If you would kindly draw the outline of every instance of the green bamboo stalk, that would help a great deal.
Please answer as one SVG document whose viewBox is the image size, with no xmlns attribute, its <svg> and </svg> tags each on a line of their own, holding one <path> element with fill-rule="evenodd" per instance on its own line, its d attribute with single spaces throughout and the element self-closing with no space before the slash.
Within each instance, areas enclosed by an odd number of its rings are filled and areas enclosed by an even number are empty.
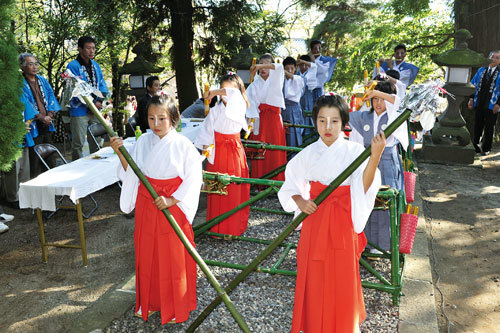
<svg viewBox="0 0 500 333">
<path fill-rule="evenodd" d="M 250 332 L 250 331 L 246 323 L 236 309 L 234 305 L 209 268 L 183 232 L 168 209 L 163 209 L 162 211 L 170 224 L 188 252 L 200 267 L 227 307 L 242 331 L 246 332 Z M 157 199 L 158 195 L 155 190 L 132 158 L 124 146 L 118 148 L 127 161 L 129 165 L 135 173 L 151 195 L 153 199 Z M 82 97 L 87 105 L 104 127 L 110 136 L 116 136 L 116 133 L 109 127 L 89 96 L 82 96 Z"/>
<path fill-rule="evenodd" d="M 263 149 L 268 150 L 279 150 L 284 151 L 299 152 L 303 149 L 298 147 L 283 146 L 275 145 L 264 143 L 250 143 L 242 142 L 243 146 L 247 148 Z"/>
<path fill-rule="evenodd" d="M 205 232 L 213 226 L 219 223 L 233 214 L 245 207 L 267 196 L 274 191 L 273 187 L 270 187 L 265 190 L 261 192 L 257 195 L 244 202 L 240 204 L 234 208 L 206 222 L 199 225 L 193 227 L 195 237 L 199 236 Z"/>
<path fill-rule="evenodd" d="M 284 171 L 286 168 L 287 163 L 286 163 L 282 165 L 273 170 L 270 171 L 259 178 L 260 179 L 268 179 L 273 177 Z"/>
<path fill-rule="evenodd" d="M 284 215 L 288 215 L 293 216 L 294 214 L 294 213 L 281 210 L 271 209 L 259 207 L 250 207 L 250 210 L 258 211 L 263 212 L 275 214 Z"/>
<path fill-rule="evenodd" d="M 203 176 L 204 180 L 218 180 L 225 184 L 233 183 L 236 184 L 244 184 L 259 185 L 272 186 L 276 186 L 280 187 L 285 182 L 281 181 L 271 180 L 266 179 L 246 178 L 234 176 L 231 176 L 227 174 L 223 174 L 203 171 Z"/>
<path fill-rule="evenodd" d="M 284 122 L 284 127 L 290 127 L 301 128 L 314 129 L 315 127 L 311 125 L 295 124 Z"/>
<path fill-rule="evenodd" d="M 360 262 L 362 266 L 363 266 L 373 275 L 385 285 L 391 285 L 391 283 L 390 283 L 378 272 L 362 258 L 360 258 L 359 262 Z"/>
<path fill-rule="evenodd" d="M 233 240 L 239 240 L 243 241 L 256 243 L 260 244 L 264 244 L 268 245 L 272 243 L 272 240 L 268 240 L 256 238 L 241 236 L 239 236 L 224 234 L 212 232 L 206 232 L 206 235 L 212 236 L 216 236 L 230 241 Z M 283 243 L 278 246 L 285 247 L 291 246 L 291 248 L 297 248 L 297 244 L 291 243 Z"/>
<path fill-rule="evenodd" d="M 261 262 L 270 255 L 273 250 L 291 233 L 295 230 L 295 229 L 308 215 L 302 212 L 292 221 L 292 223 L 285 228 L 283 232 L 278 235 L 272 243 L 263 251 L 239 274 L 228 285 L 225 289 L 228 294 L 232 292 L 240 282 L 244 280 L 252 271 L 254 271 Z M 358 168 L 369 156 L 371 152 L 371 146 L 368 146 L 355 160 L 314 199 L 316 206 L 320 204 Z M 219 296 L 206 307 L 188 328 L 186 332 L 193 332 L 203 321 L 218 305 L 221 301 Z M 410 116 L 411 110 L 407 109 L 387 127 L 384 132 L 387 138 Z"/>
<path fill-rule="evenodd" d="M 293 271 L 278 269 L 262 267 L 258 267 L 254 270 L 259 273 L 276 274 L 290 276 L 295 276 L 297 275 L 296 271 Z M 209 265 L 211 266 L 215 266 L 228 268 L 240 270 L 245 270 L 248 266 L 238 264 L 209 260 L 204 261 Z"/>
</svg>

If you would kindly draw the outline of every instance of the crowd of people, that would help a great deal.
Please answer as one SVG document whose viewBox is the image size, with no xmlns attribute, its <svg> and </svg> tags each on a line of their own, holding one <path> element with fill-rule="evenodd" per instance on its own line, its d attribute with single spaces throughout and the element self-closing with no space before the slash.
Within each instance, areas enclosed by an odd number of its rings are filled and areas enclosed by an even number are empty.
<svg viewBox="0 0 500 333">
<path fill-rule="evenodd" d="M 240 77 L 231 71 L 219 79 L 220 88 L 207 91 L 204 96 L 212 105 L 193 144 L 207 157 L 206 170 L 246 178 L 258 178 L 286 163 L 286 170 L 272 178 L 285 181 L 278 196 L 285 211 L 304 212 L 311 215 L 303 223 L 297 258 L 298 271 L 292 331 L 344 332 L 357 330 L 366 317 L 357 262 L 369 239 L 379 248 L 387 250 L 390 237 L 389 215 L 372 213 L 376 196 L 382 183 L 401 189 L 403 185 L 401 164 L 396 145 L 408 146 L 407 127 L 403 128 L 386 139 L 382 131 L 396 116 L 398 105 L 406 85 L 399 80 L 401 74 L 412 83 L 416 74 L 406 75 L 413 67 L 404 65 L 404 54 L 398 53 L 397 63 L 388 65 L 388 69 L 377 72 L 375 89 L 368 92 L 365 98 L 371 104 L 352 114 L 343 97 L 330 93 L 324 94 L 324 85 L 331 79 L 337 59 L 321 55 L 321 42 L 312 41 L 310 54 L 301 56 L 298 60 L 288 57 L 282 63 L 276 62 L 271 54 L 264 54 L 250 69 L 253 82 L 246 88 Z M 136 315 L 146 320 L 153 312 L 160 311 L 162 324 L 184 322 L 196 305 L 196 282 L 193 276 L 193 261 L 159 212 L 151 207 L 169 208 L 190 241 L 194 244 L 191 226 L 199 199 L 202 160 L 190 144 L 175 130 L 180 115 L 169 97 L 154 94 L 154 77 L 148 84 L 147 107 L 138 107 L 138 119 L 144 119 L 146 114 L 149 128 L 138 140 L 132 151 L 132 155 L 161 196 L 153 202 L 146 200 L 148 195 L 119 152 L 123 139 L 111 138 L 111 145 L 122 161 L 120 172 L 123 186 L 120 202 L 123 211 L 128 213 L 135 208 L 136 290 Z M 251 134 L 249 139 L 281 146 L 301 146 L 304 128 L 285 129 L 283 120 L 299 125 L 312 124 L 320 138 L 290 159 L 283 150 L 267 151 L 263 159 L 251 159 L 250 169 L 241 140 L 242 135 Z M 229 184 L 226 195 L 207 194 L 207 221 L 232 209 L 249 199 L 249 184 Z M 318 208 L 313 199 L 361 153 L 368 144 L 372 146 L 371 157 L 331 195 L 327 201 Z M 211 228 L 213 232 L 239 236 L 248 228 L 249 211 L 247 206 Z M 347 141 L 343 131 L 348 124 L 352 129 L 351 139 Z M 326 295 L 321 302 L 317 302 L 318 295 Z M 335 306 L 340 300 L 346 304 L 341 307 Z M 162 245 L 166 236 L 170 245 Z M 349 274 L 334 275 L 338 270 Z M 368 223 L 370 230 L 365 238 Z M 310 110 L 312 115 L 303 113 Z"/>
<path fill-rule="evenodd" d="M 250 69 L 252 81 L 247 89 L 237 73 L 229 72 L 220 77 L 219 88 L 205 92 L 203 99 L 211 101 L 212 105 L 193 143 L 175 130 L 181 117 L 173 98 L 160 93 L 159 77 L 151 76 L 146 80 L 147 94 L 139 101 L 136 115 L 137 123 L 143 133 L 131 150 L 131 156 L 159 194 L 154 202 L 119 150 L 123 143 L 122 138 L 112 137 L 111 144 L 121 162 L 118 172 L 123 183 L 119 206 L 126 214 L 135 210 L 136 315 L 146 320 L 153 312 L 160 311 L 162 324 L 185 322 L 196 307 L 196 264 L 160 211 L 168 208 L 189 240 L 194 245 L 192 223 L 197 210 L 202 182 L 202 155 L 207 156 L 206 170 L 241 177 L 259 178 L 286 163 L 286 169 L 272 178 L 285 181 L 277 196 L 285 211 L 309 214 L 302 224 L 297 254 L 297 274 L 292 332 L 357 332 L 366 315 L 361 288 L 358 260 L 366 247 L 373 254 L 390 248 L 390 227 L 388 210 L 372 211 L 381 183 L 400 190 L 404 188 L 403 170 L 398 148 L 408 149 L 408 130 L 405 123 L 387 139 L 383 131 L 397 116 L 400 101 L 417 76 L 418 67 L 405 61 L 406 47 L 400 44 L 394 48 L 394 59 L 380 59 L 364 97 L 356 112 L 349 107 L 342 96 L 324 91 L 325 84 L 331 80 L 338 59 L 323 55 L 320 40 L 310 42 L 310 53 L 295 59 L 287 56 L 281 64 L 270 54 L 264 54 Z M 10 171 L 2 176 L 6 202 L 16 206 L 19 183 L 34 177 L 42 171 L 32 151 L 35 144 L 51 142 L 54 116 L 61 108 L 47 80 L 38 74 L 38 63 L 34 54 L 24 53 L 19 56 L 24 82 L 21 100 L 25 106 L 24 114 L 27 130 L 21 156 Z M 477 151 L 484 153 L 491 149 L 490 135 L 500 107 L 500 79 L 499 74 L 500 52 L 494 51 L 490 56 L 492 62 L 489 68 L 481 68 L 472 81 L 477 89 L 468 106 L 476 109 L 476 131 L 474 141 Z M 89 36 L 78 39 L 78 56 L 66 67 L 92 86 L 97 93 L 92 97 L 99 110 L 108 91 L 100 66 L 95 60 L 95 40 Z M 88 125 L 96 122 L 96 118 L 80 100 L 73 98 L 69 104 L 73 160 L 81 158 Z M 227 187 L 227 195 L 207 194 L 207 221 L 250 199 L 249 184 L 232 184 Z M 241 141 L 242 133 L 251 134 L 249 139 L 281 146 L 302 146 L 303 137 L 317 131 L 319 139 L 289 158 L 284 150 L 267 151 L 263 159 L 252 159 L 249 169 L 246 153 Z M 371 144 L 371 156 L 319 207 L 312 201 L 334 179 Z M 239 236 L 248 228 L 249 211 L 248 206 L 211 228 L 213 232 Z M 12 216 L 1 212 L 0 233 L 4 221 L 12 220 Z M 314 128 L 285 127 L 284 122 L 297 125 L 310 125 Z M 344 133 L 347 126 L 352 130 L 348 138 Z M 98 149 L 89 142 L 91 152 Z M 367 247 L 367 240 L 376 245 Z"/>
</svg>

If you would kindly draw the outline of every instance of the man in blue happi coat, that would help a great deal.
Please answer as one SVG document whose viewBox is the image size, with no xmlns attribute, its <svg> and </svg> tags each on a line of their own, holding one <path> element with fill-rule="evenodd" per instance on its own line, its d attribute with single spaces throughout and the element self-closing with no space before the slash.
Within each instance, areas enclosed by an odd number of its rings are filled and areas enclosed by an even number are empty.
<svg viewBox="0 0 500 333">
<path fill-rule="evenodd" d="M 108 90 L 101 68 L 97 62 L 93 60 L 96 50 L 94 37 L 85 36 L 78 39 L 78 48 L 79 54 L 76 59 L 70 62 L 67 67 L 73 74 L 89 84 L 93 88 L 95 92 L 92 96 L 97 109 L 101 110 L 103 106 L 102 102 L 108 93 Z M 90 136 L 87 132 L 88 126 L 93 123 L 98 123 L 97 119 L 87 105 L 75 97 L 70 100 L 70 124 L 72 136 L 72 159 L 75 160 L 83 156 L 83 148 L 86 134 Z M 99 149 L 92 140 L 88 140 L 90 153 L 94 152 Z"/>
<path fill-rule="evenodd" d="M 55 129 L 53 122 L 55 115 L 61 108 L 55 96 L 52 88 L 48 81 L 42 76 L 38 74 L 39 63 L 36 57 L 30 53 L 23 53 L 18 56 L 23 74 L 23 95 L 25 100 L 37 113 L 34 119 L 34 125 L 39 135 L 34 138 L 34 145 L 45 143 L 52 143 L 52 136 Z M 40 161 L 34 153 L 33 149 L 30 149 L 30 178 L 34 178 L 43 171 Z M 51 156 L 48 162 L 50 167 L 55 166 L 55 156 Z"/>
<path fill-rule="evenodd" d="M 394 49 L 394 60 L 390 59 L 379 59 L 380 67 L 380 73 L 387 72 L 390 68 L 399 72 L 400 76 L 399 80 L 404 83 L 407 88 L 412 84 L 417 76 L 419 69 L 418 67 L 412 64 L 408 63 L 404 60 L 406 56 L 406 46 L 402 44 L 398 44 Z M 374 68 L 373 78 L 377 75 L 376 70 Z"/>
<path fill-rule="evenodd" d="M 500 108 L 500 72 L 499 68 L 500 64 L 500 51 L 491 51 L 489 58 L 491 62 L 488 66 L 479 68 L 471 82 L 476 88 L 474 95 L 469 100 L 468 106 L 470 110 L 475 109 L 475 118 L 473 142 L 476 152 L 487 156 L 491 150 L 494 130 Z"/>
<path fill-rule="evenodd" d="M 322 55 L 322 42 L 319 40 L 314 40 L 310 42 L 310 48 L 311 52 L 310 55 L 311 61 L 315 63 L 317 67 L 316 77 L 317 79 L 317 83 L 316 88 L 313 89 L 312 93 L 314 101 L 324 94 L 324 85 L 330 81 L 335 68 L 337 62 L 337 58 Z"/>
</svg>

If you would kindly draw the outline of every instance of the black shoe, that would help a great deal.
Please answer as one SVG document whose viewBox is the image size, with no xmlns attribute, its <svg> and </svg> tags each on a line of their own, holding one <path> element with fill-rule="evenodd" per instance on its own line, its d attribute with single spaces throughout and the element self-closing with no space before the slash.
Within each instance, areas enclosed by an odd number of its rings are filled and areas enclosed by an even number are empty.
<svg viewBox="0 0 500 333">
<path fill-rule="evenodd" d="M 490 151 L 485 151 L 481 152 L 481 154 L 482 156 L 486 156 L 490 154 Z"/>
</svg>

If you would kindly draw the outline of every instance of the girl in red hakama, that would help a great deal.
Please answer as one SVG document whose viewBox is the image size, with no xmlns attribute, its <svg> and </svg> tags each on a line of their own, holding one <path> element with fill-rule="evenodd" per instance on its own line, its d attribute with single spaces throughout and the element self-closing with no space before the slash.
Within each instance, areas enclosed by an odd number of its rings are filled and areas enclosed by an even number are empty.
<svg viewBox="0 0 500 333">
<path fill-rule="evenodd" d="M 188 318 L 190 311 L 196 309 L 196 264 L 172 228 L 161 210 L 168 208 L 184 233 L 194 247 L 194 237 L 191 224 L 197 209 L 202 178 L 201 159 L 193 144 L 186 138 L 174 130 L 180 116 L 172 98 L 163 95 L 153 97 L 148 106 L 148 121 L 152 132 L 141 135 L 131 152 L 131 156 L 146 176 L 159 195 L 155 201 L 131 169 L 118 148 L 124 144 L 118 136 L 111 139 L 111 145 L 118 155 L 122 165 L 119 172 L 123 183 L 120 204 L 122 211 L 129 213 L 135 208 L 135 228 L 134 237 L 136 268 L 136 315 L 146 320 L 153 312 L 161 311 L 161 324 L 185 322 Z"/>
<path fill-rule="evenodd" d="M 291 332 L 317 333 L 322 332 L 359 332 L 359 326 L 366 316 L 359 272 L 359 259 L 366 244 L 363 230 L 374 204 L 381 181 L 377 166 L 385 145 L 385 138 L 382 132 L 373 138 L 370 160 L 366 161 L 342 184 L 318 206 L 312 200 L 318 196 L 332 180 L 345 170 L 364 150 L 363 146 L 346 140 L 340 134 L 349 118 L 348 106 L 340 96 L 322 96 L 315 102 L 312 118 L 320 136 L 319 140 L 307 147 L 299 153 L 288 163 L 285 174 L 285 182 L 277 195 L 285 211 L 303 212 L 310 215 L 303 222 L 297 253 L 297 274 L 292 327 Z"/>
<path fill-rule="evenodd" d="M 240 138 L 241 129 L 248 130 L 245 114 L 248 104 L 244 84 L 240 77 L 234 73 L 230 72 L 221 78 L 220 89 L 210 91 L 204 97 L 209 100 L 216 96 L 221 96 L 221 100 L 210 110 L 201 127 L 194 145 L 205 150 L 211 145 L 215 145 L 208 157 L 207 171 L 227 174 L 238 177 L 249 178 L 249 173 L 245 153 Z M 249 199 L 250 184 L 228 184 L 227 189 L 228 195 L 207 194 L 207 221 L 232 209 Z M 211 228 L 210 231 L 214 232 L 240 236 L 248 227 L 249 207 L 247 206 Z"/>
<path fill-rule="evenodd" d="M 274 63 L 273 57 L 269 54 L 265 54 L 260 57 L 259 64 L 251 66 L 251 75 L 254 75 L 257 70 L 259 74 L 247 89 L 250 105 L 247 111 L 247 118 L 251 118 L 255 119 L 254 132 L 250 137 L 251 140 L 255 140 L 275 145 L 286 146 L 285 131 L 281 115 L 281 108 L 285 108 L 285 104 L 283 95 L 284 69 L 282 64 Z M 264 159 L 253 159 L 251 165 L 251 178 L 258 178 L 287 162 L 286 152 L 278 150 L 267 150 L 264 155 Z M 284 175 L 282 171 L 276 176 L 271 179 L 284 180 Z"/>
</svg>

